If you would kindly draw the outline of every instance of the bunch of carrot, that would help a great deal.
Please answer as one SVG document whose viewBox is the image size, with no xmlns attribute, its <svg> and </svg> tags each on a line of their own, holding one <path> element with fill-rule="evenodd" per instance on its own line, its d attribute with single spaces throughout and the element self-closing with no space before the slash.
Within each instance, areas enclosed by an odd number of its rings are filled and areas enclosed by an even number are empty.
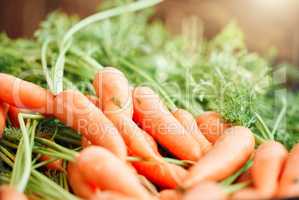
<svg viewBox="0 0 299 200">
<path fill-rule="evenodd" d="M 18 123 L 17 117 L 20 112 L 38 112 L 48 117 L 53 117 L 82 134 L 82 145 L 83 149 L 74 159 L 68 163 L 67 172 L 68 180 L 73 192 L 80 198 L 93 200 L 108 199 L 181 199 L 185 200 L 200 199 L 266 199 L 276 197 L 292 197 L 299 196 L 299 145 L 295 145 L 289 154 L 284 146 L 275 141 L 267 141 L 256 148 L 254 134 L 247 128 L 225 122 L 217 112 L 206 112 L 195 119 L 188 111 L 181 109 L 169 111 L 157 94 L 150 87 L 138 87 L 132 88 L 122 72 L 112 67 L 107 67 L 97 73 L 93 84 L 97 97 L 86 96 L 76 90 L 67 90 L 55 95 L 41 87 L 6 74 L 0 74 L 0 133 L 4 131 L 7 113 L 12 124 L 17 127 Z M 238 190 L 230 190 L 219 182 L 233 175 L 245 165 L 252 158 L 253 164 L 247 173 L 247 179 L 240 182 L 245 186 Z M 15 191 L 10 187 L 2 186 L 0 190 L 0 199 L 27 199 L 22 195 Z M 158 144 L 164 148 L 173 156 L 176 163 L 183 163 L 187 161 L 193 164 L 190 168 L 179 166 L 171 162 L 160 153 Z M 159 188 L 160 193 L 150 191 L 145 186 L 144 179 L 140 179 L 140 175 L 144 177 Z M 47 165 L 49 169 L 61 170 L 61 159 Z M 49 156 L 43 155 L 40 160 L 49 160 Z M 136 158 L 134 161 L 128 158 Z"/>
</svg>

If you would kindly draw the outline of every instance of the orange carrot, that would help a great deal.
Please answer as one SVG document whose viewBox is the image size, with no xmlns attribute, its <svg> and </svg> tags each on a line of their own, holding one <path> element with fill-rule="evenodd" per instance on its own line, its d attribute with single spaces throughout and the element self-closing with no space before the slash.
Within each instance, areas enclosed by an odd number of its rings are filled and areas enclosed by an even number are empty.
<svg viewBox="0 0 299 200">
<path fill-rule="evenodd" d="M 277 189 L 278 184 L 278 180 L 282 170 L 282 168 L 287 156 L 287 151 L 282 144 L 275 141 L 267 141 L 259 146 L 255 154 L 253 163 L 251 171 L 253 183 L 255 187 L 263 197 L 268 198 L 272 198 L 275 193 Z"/>
<path fill-rule="evenodd" d="M 93 84 L 95 88 L 97 95 L 101 102 L 100 108 L 105 112 L 119 113 L 119 112 L 123 113 L 131 119 L 133 114 L 132 99 L 131 92 L 128 81 L 123 73 L 115 68 L 111 67 L 106 67 L 97 73 Z"/>
<path fill-rule="evenodd" d="M 86 180 L 84 180 L 79 170 L 77 163 L 69 162 L 68 165 L 67 170 L 67 174 L 68 180 L 73 192 L 77 195 L 82 198 L 89 198 L 93 196 L 98 189 L 98 188 L 95 187 L 89 184 L 88 183 Z"/>
<path fill-rule="evenodd" d="M 165 147 L 178 158 L 186 160 L 190 160 L 195 161 L 199 159 L 201 155 L 201 151 L 200 146 L 194 139 L 185 129 L 174 117 L 168 110 L 161 101 L 158 95 L 153 92 L 150 88 L 146 87 L 136 87 L 133 93 L 134 118 L 139 125 L 147 132 L 151 134 L 159 143 Z"/>
<path fill-rule="evenodd" d="M 183 178 L 187 175 L 187 171 L 183 168 L 179 166 L 172 164 L 168 164 L 168 167 L 159 163 L 149 162 L 132 162 L 133 166 L 134 166 L 138 173 L 144 176 L 153 183 L 161 188 L 164 188 L 173 189 L 179 186 L 178 185 L 177 181 L 182 182 Z M 173 174 L 175 174 L 175 178 L 177 179 L 174 179 Z"/>
<path fill-rule="evenodd" d="M 27 200 L 27 198 L 24 194 L 17 191 L 13 188 L 9 186 L 5 185 L 2 185 L 0 188 L 0 199 L 3 200 Z"/>
<path fill-rule="evenodd" d="M 3 103 L 0 100 L 0 137 L 1 139 L 4 130 L 6 126 L 6 122 L 7 110 L 7 105 Z"/>
<path fill-rule="evenodd" d="M 296 144 L 292 149 L 288 156 L 287 160 L 286 161 L 285 167 L 282 173 L 280 182 L 279 183 L 278 196 L 281 197 L 285 198 L 292 197 L 298 197 L 299 195 L 299 148 L 299 144 Z"/>
<path fill-rule="evenodd" d="M 130 197 L 141 199 L 151 199 L 151 195 L 147 191 L 141 184 L 136 176 L 128 165 L 117 158 L 112 153 L 101 147 L 91 146 L 81 151 L 76 161 L 78 165 L 79 170 L 85 180 L 90 184 L 94 185 L 99 188 L 103 190 L 109 190 L 121 193 Z"/>
<path fill-rule="evenodd" d="M 220 136 L 224 133 L 225 129 L 229 128 L 231 125 L 227 123 L 226 124 L 218 112 L 207 111 L 209 112 L 205 112 L 199 116 L 196 119 L 198 127 L 203 134 L 210 142 L 214 144 Z"/>
<path fill-rule="evenodd" d="M 89 200 L 137 200 L 137 199 L 130 197 L 127 196 L 120 193 L 115 192 L 111 191 L 103 191 L 99 192 L 95 192 L 97 193 L 95 194 L 90 198 L 87 199 Z"/>
<path fill-rule="evenodd" d="M 194 200 L 198 199 L 215 200 L 223 200 L 227 199 L 226 195 L 220 185 L 215 182 L 207 181 L 203 181 L 192 188 L 185 193 L 182 199 L 183 200 Z"/>
<path fill-rule="evenodd" d="M 249 158 L 254 149 L 255 142 L 254 137 L 251 131 L 247 128 L 237 126 L 229 129 L 228 128 L 215 144 L 213 148 L 204 156 L 192 167 L 183 184 L 186 189 L 193 186 L 204 180 L 218 181 L 223 179 L 229 176 L 239 169 Z"/>
<path fill-rule="evenodd" d="M 116 69 L 115 68 L 107 67 L 97 73 L 94 83 L 95 90 L 99 96 L 102 103 L 103 110 L 107 117 L 110 119 L 121 134 L 127 146 L 129 151 L 132 155 L 140 157 L 149 160 L 155 160 L 159 162 L 163 162 L 161 158 L 156 155 L 156 152 L 154 152 L 144 135 L 145 135 L 144 131 L 137 126 L 132 119 L 132 94 L 127 80 L 123 73 Z"/>
<path fill-rule="evenodd" d="M 47 166 L 46 164 L 47 169 L 60 171 L 64 171 L 63 166 L 62 168 L 62 164 L 63 160 L 59 159 L 57 160 L 52 162 L 47 164 Z M 46 161 L 52 158 L 46 155 L 42 155 L 40 158 L 41 161 Z"/>
<path fill-rule="evenodd" d="M 24 108 L 28 109 L 45 114 L 52 114 L 53 110 L 53 101 L 54 97 L 50 92 L 43 88 L 39 86 L 32 83 L 28 82 L 7 74 L 0 73 L 0 90 L 1 92 L 0 99 L 4 102 L 19 108 Z"/>
<path fill-rule="evenodd" d="M 211 144 L 205 137 L 198 128 L 197 125 L 196 121 L 192 115 L 192 114 L 187 111 L 183 109 L 177 109 L 177 110 L 173 112 L 174 117 L 182 124 L 187 131 L 188 132 L 193 136 L 196 141 L 200 144 L 202 151 L 204 154 L 209 151 L 209 150 L 212 146 Z"/>
<path fill-rule="evenodd" d="M 170 189 L 165 189 L 167 190 L 162 190 L 159 195 L 159 199 L 162 200 L 181 200 L 182 198 L 182 193 L 176 190 Z"/>
<path fill-rule="evenodd" d="M 71 90 L 66 90 L 57 95 L 54 101 L 55 107 L 54 114 L 59 120 L 81 133 L 93 144 L 102 146 L 108 149 L 116 155 L 123 160 L 125 160 L 127 156 L 126 146 L 123 140 L 117 130 L 114 126 L 111 121 L 107 119 L 105 115 L 82 94 L 80 92 Z"/>
</svg>

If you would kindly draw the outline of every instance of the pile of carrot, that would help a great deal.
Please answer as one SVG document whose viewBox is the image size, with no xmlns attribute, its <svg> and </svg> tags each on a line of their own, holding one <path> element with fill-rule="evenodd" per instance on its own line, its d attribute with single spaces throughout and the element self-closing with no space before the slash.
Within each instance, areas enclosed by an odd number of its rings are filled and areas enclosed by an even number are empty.
<svg viewBox="0 0 299 200">
<path fill-rule="evenodd" d="M 157 93 L 149 87 L 131 87 L 125 75 L 116 68 L 107 67 L 96 74 L 93 84 L 97 96 L 87 96 L 75 90 L 67 90 L 55 95 L 51 94 L 48 90 L 34 84 L 6 74 L 0 74 L 0 134 L 2 134 L 8 120 L 14 127 L 19 127 L 18 118 L 19 113 L 26 112 L 38 112 L 50 118 L 56 118 L 82 135 L 82 149 L 73 161 L 68 161 L 66 173 L 71 190 L 78 198 L 92 200 L 113 199 L 159 199 L 164 200 L 227 199 L 263 199 L 293 197 L 299 196 L 299 144 L 295 145 L 289 153 L 283 145 L 275 141 L 266 141 L 258 146 L 255 142 L 254 134 L 248 128 L 235 125 L 224 121 L 219 113 L 210 111 L 195 117 L 186 110 L 180 108 L 170 111 L 164 104 Z M 229 190 L 229 186 L 220 183 L 237 172 L 250 160 L 254 161 L 249 170 L 240 175 L 233 183 L 245 185 L 237 190 Z M 0 189 L 0 199 L 7 200 L 13 199 L 22 200 L 27 198 L 24 194 L 17 192 L 13 187 L 3 186 Z M 49 169 L 63 171 L 61 158 L 47 165 Z M 151 184 L 155 186 L 156 192 L 150 191 L 145 185 Z M 45 161 L 52 158 L 43 154 L 39 160 Z M 188 162 L 189 166 L 181 164 Z M 166 150 L 168 158 L 164 156 Z"/>
</svg>

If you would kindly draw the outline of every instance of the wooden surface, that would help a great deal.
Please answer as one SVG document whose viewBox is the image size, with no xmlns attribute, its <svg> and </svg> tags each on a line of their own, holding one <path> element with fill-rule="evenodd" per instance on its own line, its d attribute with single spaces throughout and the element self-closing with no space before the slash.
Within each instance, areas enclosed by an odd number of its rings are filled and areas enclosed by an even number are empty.
<svg viewBox="0 0 299 200">
<path fill-rule="evenodd" d="M 190 20 L 198 24 L 199 29 L 198 34 L 203 35 L 208 38 L 212 37 L 220 31 L 229 21 L 234 20 L 238 23 L 244 32 L 246 37 L 246 42 L 250 49 L 262 53 L 266 53 L 270 47 L 277 47 L 279 54 L 279 60 L 287 60 L 295 64 L 299 65 L 299 1 L 295 0 L 199 0 L 166 0 L 157 8 L 158 12 L 157 16 L 162 18 L 170 30 L 175 33 L 181 33 L 183 29 L 183 24 Z M 21 36 L 30 37 L 34 31 L 38 26 L 39 22 L 44 19 L 49 12 L 56 9 L 61 9 L 69 13 L 78 14 L 81 16 L 86 16 L 94 12 L 100 0 L 0 0 L 0 30 L 5 31 L 12 37 L 19 37 Z"/>
</svg>

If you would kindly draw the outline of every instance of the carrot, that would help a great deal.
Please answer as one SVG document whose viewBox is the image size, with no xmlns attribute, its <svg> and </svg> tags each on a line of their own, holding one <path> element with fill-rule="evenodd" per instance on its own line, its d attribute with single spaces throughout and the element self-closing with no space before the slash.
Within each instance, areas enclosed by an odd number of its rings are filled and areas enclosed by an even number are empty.
<svg viewBox="0 0 299 200">
<path fill-rule="evenodd" d="M 98 189 L 95 187 L 89 184 L 88 183 L 86 180 L 84 180 L 79 170 L 78 165 L 77 163 L 69 162 L 67 168 L 67 176 L 68 180 L 73 192 L 77 195 L 82 198 L 89 198 L 93 196 Z"/>
<path fill-rule="evenodd" d="M 3 185 L 0 188 L 0 199 L 3 200 L 27 200 L 27 198 L 24 194 L 17 191 L 13 188 L 11 186 Z"/>
<path fill-rule="evenodd" d="M 150 88 L 146 87 L 136 87 L 133 93 L 134 118 L 138 124 L 140 124 L 143 129 L 154 137 L 158 142 L 169 150 L 173 154 L 180 159 L 196 161 L 201 157 L 201 151 L 200 146 L 194 139 L 185 129 L 174 117 L 168 110 L 161 101 L 158 95 L 153 92 Z"/>
<path fill-rule="evenodd" d="M 3 133 L 6 126 L 6 122 L 7 110 L 7 105 L 1 102 L 0 103 L 0 138 L 1 138 Z"/>
<path fill-rule="evenodd" d="M 63 160 L 61 159 L 59 159 L 57 160 L 47 164 L 46 167 L 51 170 L 64 171 L 63 166 L 62 168 L 62 164 Z M 40 158 L 41 161 L 46 161 L 52 158 L 46 155 L 42 155 Z"/>
<path fill-rule="evenodd" d="M 205 180 L 218 181 L 223 179 L 229 176 L 239 169 L 248 159 L 250 155 L 254 150 L 255 141 L 252 132 L 247 128 L 237 126 L 226 130 L 225 132 L 219 139 L 211 150 L 197 162 L 194 166 L 190 168 L 190 171 L 183 183 L 183 186 L 186 188 L 192 187 L 200 182 Z"/>
<path fill-rule="evenodd" d="M 149 160 L 153 160 L 163 163 L 162 159 L 158 157 L 151 147 L 144 135 L 145 135 L 144 131 L 137 126 L 132 119 L 132 94 L 127 80 L 123 73 L 116 69 L 111 67 L 107 67 L 97 73 L 94 83 L 95 90 L 96 90 L 102 104 L 103 110 L 107 117 L 110 119 L 121 134 L 131 154 Z"/>
<path fill-rule="evenodd" d="M 207 111 L 209 112 L 205 112 L 199 116 L 196 119 L 198 127 L 203 134 L 210 142 L 214 144 L 218 139 L 224 132 L 227 128 L 231 127 L 231 125 L 227 123 L 226 124 L 218 112 Z"/>
<path fill-rule="evenodd" d="M 99 98 L 101 102 L 100 108 L 105 112 L 119 113 L 119 112 L 123 113 L 131 119 L 133 114 L 132 99 L 131 92 L 128 81 L 123 73 L 115 68 L 111 67 L 106 67 L 97 73 L 93 83 L 94 87 Z"/>
<path fill-rule="evenodd" d="M 256 189 L 266 198 L 270 198 L 274 195 L 278 185 L 278 180 L 282 170 L 282 168 L 287 156 L 287 151 L 282 144 L 275 141 L 267 141 L 259 146 L 255 154 L 253 163 L 251 171 L 253 183 Z"/>
<path fill-rule="evenodd" d="M 111 121 L 107 119 L 105 115 L 82 94 L 80 92 L 71 90 L 67 90 L 62 92 L 57 95 L 54 101 L 55 109 L 54 116 L 67 125 L 71 127 L 81 133 L 93 144 L 102 146 L 108 149 L 116 155 L 123 160 L 125 160 L 127 156 L 126 146 L 123 140 L 117 130 L 114 126 Z"/>
<path fill-rule="evenodd" d="M 115 192 L 111 191 L 102 191 L 104 192 L 100 191 L 102 192 L 98 192 L 90 198 L 87 200 L 137 200 L 137 199 L 130 197 L 127 196 L 120 193 Z"/>
<path fill-rule="evenodd" d="M 192 188 L 185 193 L 182 199 L 183 200 L 188 200 L 203 199 L 210 200 L 208 199 L 215 200 L 224 200 L 227 198 L 226 195 L 220 185 L 215 182 L 207 181 L 203 181 Z"/>
<path fill-rule="evenodd" d="M 147 191 L 141 184 L 136 176 L 130 167 L 124 162 L 120 160 L 107 150 L 101 147 L 91 146 L 81 151 L 76 161 L 78 165 L 79 170 L 85 180 L 90 184 L 94 185 L 102 190 L 109 190 L 121 193 L 121 194 L 140 199 L 151 199 L 151 195 Z"/>
<path fill-rule="evenodd" d="M 181 200 L 182 197 L 182 193 L 179 191 L 171 189 L 165 189 L 167 190 L 162 190 L 159 195 L 159 199 L 162 200 Z"/>
<path fill-rule="evenodd" d="M 189 133 L 193 136 L 196 141 L 200 144 L 202 151 L 204 154 L 209 151 L 209 150 L 212 146 L 211 144 L 205 137 L 198 128 L 197 125 L 197 123 L 192 114 L 187 111 L 183 109 L 177 109 L 177 110 L 173 112 L 174 117 L 180 122 Z"/>
<path fill-rule="evenodd" d="M 100 105 L 100 103 L 98 97 L 90 95 L 86 95 L 86 96 L 89 100 L 91 102 L 96 106 L 99 107 Z"/>
<path fill-rule="evenodd" d="M 183 168 L 179 166 L 172 164 L 168 164 L 168 167 L 159 163 L 149 162 L 132 162 L 133 166 L 134 166 L 138 173 L 144 176 L 153 183 L 161 188 L 164 188 L 173 189 L 179 186 L 178 183 L 182 182 L 183 178 L 187 175 L 187 171 Z M 175 178 L 177 179 L 174 179 L 173 174 L 175 174 Z"/>
<path fill-rule="evenodd" d="M 7 74 L 0 73 L 0 90 L 1 92 L 0 99 L 4 102 L 19 108 L 23 108 L 42 113 L 43 114 L 52 114 L 53 110 L 53 102 L 54 96 L 50 92 L 43 88 L 39 86 L 32 83 L 28 82 Z"/>
<path fill-rule="evenodd" d="M 299 144 L 296 144 L 292 149 L 288 156 L 288 157 L 286 161 L 285 167 L 283 170 L 279 184 L 279 188 L 277 193 L 279 197 L 285 197 L 283 198 L 294 197 L 299 196 L 299 169 L 298 171 L 299 165 Z"/>
</svg>

